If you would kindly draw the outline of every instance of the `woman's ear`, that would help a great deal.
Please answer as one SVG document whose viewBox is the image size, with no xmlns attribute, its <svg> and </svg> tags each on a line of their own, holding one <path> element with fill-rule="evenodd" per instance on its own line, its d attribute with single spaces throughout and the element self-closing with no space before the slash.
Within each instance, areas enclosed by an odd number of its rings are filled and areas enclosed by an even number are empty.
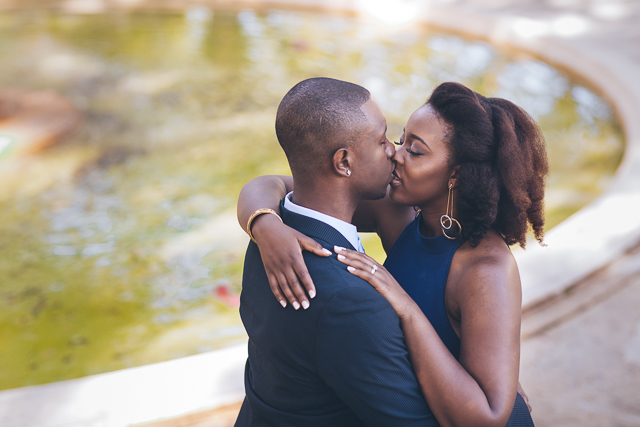
<svg viewBox="0 0 640 427">
<path fill-rule="evenodd" d="M 343 148 L 336 150 L 333 155 L 332 162 L 333 170 L 337 173 L 342 176 L 348 177 L 352 174 L 351 169 L 352 164 L 349 152 L 347 148 Z"/>
<path fill-rule="evenodd" d="M 457 182 L 459 170 L 460 168 L 460 166 L 458 165 L 453 168 L 453 169 L 449 179 L 448 186 L 452 188 L 455 188 Z"/>
</svg>

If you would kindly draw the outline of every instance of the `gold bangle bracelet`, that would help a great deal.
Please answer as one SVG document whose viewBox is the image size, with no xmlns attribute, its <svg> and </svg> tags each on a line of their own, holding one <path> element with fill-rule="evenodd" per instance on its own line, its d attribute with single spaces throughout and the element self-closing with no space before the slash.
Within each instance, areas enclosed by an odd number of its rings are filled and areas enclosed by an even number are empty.
<svg viewBox="0 0 640 427">
<path fill-rule="evenodd" d="M 247 232 L 249 236 L 254 243 L 257 243 L 253 235 L 251 230 L 252 222 L 259 216 L 263 214 L 272 214 L 276 216 L 282 223 L 282 219 L 273 209 L 267 208 L 261 208 L 252 213 L 248 220 L 247 225 Z"/>
</svg>

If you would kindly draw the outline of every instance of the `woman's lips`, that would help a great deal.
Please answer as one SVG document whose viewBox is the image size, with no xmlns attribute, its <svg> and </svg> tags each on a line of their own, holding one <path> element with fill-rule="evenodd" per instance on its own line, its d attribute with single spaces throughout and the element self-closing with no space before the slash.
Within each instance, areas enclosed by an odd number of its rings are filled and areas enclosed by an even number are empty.
<svg viewBox="0 0 640 427">
<path fill-rule="evenodd" d="M 401 180 L 397 174 L 395 170 L 392 173 L 392 178 L 391 185 L 399 185 L 401 181 Z"/>
</svg>

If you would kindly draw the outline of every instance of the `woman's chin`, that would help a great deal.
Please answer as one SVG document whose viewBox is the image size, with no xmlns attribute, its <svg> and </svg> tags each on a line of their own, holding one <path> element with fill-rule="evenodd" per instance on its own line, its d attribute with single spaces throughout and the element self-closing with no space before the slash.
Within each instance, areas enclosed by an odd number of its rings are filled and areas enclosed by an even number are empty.
<svg viewBox="0 0 640 427">
<path fill-rule="evenodd" d="M 389 187 L 389 197 L 393 202 L 401 204 L 405 204 L 402 199 L 402 195 L 399 186 L 392 183 L 391 183 Z"/>
<path fill-rule="evenodd" d="M 394 186 L 392 183 L 389 188 L 389 198 L 395 203 L 407 206 L 416 206 L 417 199 L 403 192 L 402 186 Z"/>
</svg>

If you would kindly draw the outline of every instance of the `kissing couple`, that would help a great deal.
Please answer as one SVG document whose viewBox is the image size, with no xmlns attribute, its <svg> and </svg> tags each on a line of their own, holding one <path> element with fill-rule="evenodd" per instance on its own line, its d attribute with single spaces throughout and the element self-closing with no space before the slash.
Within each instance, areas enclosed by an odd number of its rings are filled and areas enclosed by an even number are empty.
<svg viewBox="0 0 640 427">
<path fill-rule="evenodd" d="M 408 120 L 396 149 L 388 139 L 384 112 L 369 91 L 359 85 L 329 78 L 312 78 L 298 83 L 282 98 L 276 117 L 276 136 L 288 159 L 292 176 L 262 176 L 245 184 L 238 201 L 238 219 L 251 238 L 244 261 L 240 313 L 249 338 L 245 380 L 246 395 L 235 426 L 534 426 L 519 381 L 521 286 L 517 266 L 509 245 L 525 245 L 529 225 L 538 241 L 542 242 L 544 186 L 548 168 L 544 138 L 538 126 L 525 111 L 505 99 L 485 97 L 458 83 L 441 83 Z M 387 256 L 384 266 L 365 254 L 356 232 L 377 232 Z"/>
</svg>

